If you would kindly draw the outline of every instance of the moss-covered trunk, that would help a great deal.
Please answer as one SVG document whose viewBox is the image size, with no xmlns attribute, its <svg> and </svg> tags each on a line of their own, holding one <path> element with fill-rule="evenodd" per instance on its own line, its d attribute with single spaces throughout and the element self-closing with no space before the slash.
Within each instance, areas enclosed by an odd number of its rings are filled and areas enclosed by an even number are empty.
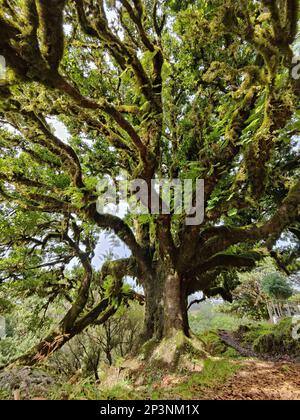
<svg viewBox="0 0 300 420">
<path fill-rule="evenodd" d="M 158 341 L 166 337 L 170 337 L 180 331 L 184 333 L 184 335 L 189 336 L 189 327 L 187 311 L 187 303 L 186 292 L 183 286 L 182 280 L 176 271 L 172 268 L 160 267 L 157 272 L 156 276 L 149 279 L 145 285 L 145 300 L 146 304 L 145 311 L 145 321 L 143 335 L 143 341 L 153 340 Z"/>
<path fill-rule="evenodd" d="M 161 266 L 155 278 L 147 285 L 145 293 L 146 303 L 146 310 L 145 325 L 143 337 L 144 344 L 138 349 L 142 359 L 147 361 L 147 366 L 153 369 L 160 368 L 168 369 L 173 372 L 179 369 L 189 371 L 194 371 L 201 367 L 201 362 L 197 368 L 192 359 L 196 355 L 201 359 L 207 357 L 201 342 L 194 336 L 190 334 L 189 327 L 187 309 L 187 294 L 183 280 L 175 269 L 166 264 Z"/>
</svg>

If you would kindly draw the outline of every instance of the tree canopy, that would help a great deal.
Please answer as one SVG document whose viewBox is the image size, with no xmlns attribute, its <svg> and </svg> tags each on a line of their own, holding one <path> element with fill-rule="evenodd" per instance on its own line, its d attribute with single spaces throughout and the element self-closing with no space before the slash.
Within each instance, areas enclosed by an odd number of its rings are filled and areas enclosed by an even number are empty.
<svg viewBox="0 0 300 420">
<path fill-rule="evenodd" d="M 231 300 L 231 292 L 236 286 L 236 271 L 252 269 L 259 260 L 271 254 L 281 270 L 291 274 L 299 269 L 300 195 L 299 170 L 299 102 L 300 82 L 295 73 L 295 46 L 299 40 L 298 27 L 299 2 L 295 0 L 188 1 L 130 0 L 0 0 L 0 54 L 4 56 L 7 64 L 6 78 L 0 83 L 0 272 L 1 289 L 45 295 L 51 300 L 64 298 L 71 306 L 58 327 L 35 351 L 48 353 L 90 324 L 104 321 L 124 302 L 141 297 L 122 284 L 126 276 L 135 277 L 144 290 L 146 304 L 144 339 L 160 338 L 182 328 L 188 336 L 186 309 L 188 296 L 197 291 Z M 105 176 L 116 180 L 122 170 L 132 179 L 143 179 L 148 185 L 153 178 L 205 180 L 205 221 L 199 226 L 186 226 L 184 214 L 125 216 L 98 213 L 97 208 L 97 181 Z M 125 243 L 131 254 L 130 258 L 107 262 L 101 270 L 92 264 L 100 232 L 110 230 Z M 66 127 L 69 138 L 62 138 L 55 129 L 58 121 Z M 73 276 L 68 273 L 68 266 L 75 259 L 80 266 Z M 92 293 L 96 288 L 99 293 L 95 302 Z"/>
</svg>

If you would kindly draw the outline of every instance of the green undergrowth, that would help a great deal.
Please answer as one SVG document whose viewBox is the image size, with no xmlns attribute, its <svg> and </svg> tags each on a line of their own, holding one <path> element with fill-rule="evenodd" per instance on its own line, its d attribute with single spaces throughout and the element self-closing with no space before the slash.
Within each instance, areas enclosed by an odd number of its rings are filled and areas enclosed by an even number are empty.
<svg viewBox="0 0 300 420">
<path fill-rule="evenodd" d="M 239 332 L 243 344 L 251 348 L 256 352 L 262 354 L 268 354 L 273 356 L 282 355 L 287 355 L 300 358 L 300 340 L 294 339 L 292 334 L 294 326 L 290 317 L 281 321 L 279 324 L 275 325 L 264 323 L 240 328 Z"/>
<path fill-rule="evenodd" d="M 221 357 L 231 359 L 241 358 L 240 354 L 234 349 L 228 346 L 222 341 L 217 332 L 213 331 L 209 331 L 200 335 L 199 338 L 202 342 L 204 346 L 205 351 L 212 356 Z"/>
<path fill-rule="evenodd" d="M 101 384 L 97 384 L 91 380 L 80 381 L 74 385 L 67 384 L 56 390 L 52 390 L 48 395 L 49 399 L 89 400 L 139 400 L 182 399 L 201 399 L 204 395 L 206 389 L 211 389 L 224 383 L 236 373 L 240 368 L 239 362 L 226 359 L 215 358 L 211 359 L 209 358 L 203 361 L 203 367 L 201 372 L 194 373 L 187 375 L 176 374 L 169 375 L 168 372 L 161 370 L 150 376 L 146 384 L 140 386 L 134 383 L 126 382 L 120 384 L 109 389 L 102 389 Z"/>
<path fill-rule="evenodd" d="M 240 365 L 231 361 L 227 359 L 223 359 L 217 360 L 208 359 L 204 361 L 204 368 L 202 372 L 197 374 L 191 375 L 187 382 L 184 382 L 176 387 L 172 392 L 173 396 L 179 396 L 186 399 L 193 398 L 201 398 L 201 395 L 206 388 L 213 388 L 220 385 L 224 383 L 231 377 L 240 369 Z"/>
<path fill-rule="evenodd" d="M 211 356 L 197 360 L 198 371 L 188 373 L 179 371 L 172 373 L 163 367 L 154 370 L 144 365 L 140 373 L 142 379 L 139 384 L 137 377 L 132 380 L 121 381 L 111 388 L 102 387 L 101 383 L 97 383 L 91 378 L 78 381 L 74 384 L 64 384 L 50 389 L 46 397 L 50 399 L 89 400 L 161 400 L 168 399 L 172 400 L 189 399 L 204 399 L 207 390 L 221 386 L 239 371 L 243 364 L 243 359 L 237 351 L 223 343 L 216 331 L 206 331 L 197 336 L 202 343 L 203 349 Z M 294 356 L 300 355 L 300 340 L 292 339 L 292 331 L 293 325 L 291 319 L 287 319 L 274 326 L 268 323 L 264 323 L 240 326 L 236 333 L 240 338 L 241 345 L 250 348 L 259 353 L 266 353 L 271 355 L 286 354 Z M 2 399 L 6 399 L 4 395 L 1 395 Z"/>
<path fill-rule="evenodd" d="M 211 389 L 221 385 L 234 375 L 240 369 L 240 365 L 236 362 L 231 361 L 227 359 L 210 359 L 210 358 L 203 361 L 203 368 L 201 372 L 184 376 L 172 377 L 165 376 L 161 382 L 155 383 L 149 383 L 142 393 L 142 398 L 145 399 L 157 400 L 166 399 L 174 400 L 181 399 L 201 399 L 204 395 L 207 388 Z"/>
<path fill-rule="evenodd" d="M 1 390 L 0 391 L 0 400 L 10 400 L 11 398 L 11 393 L 7 391 Z"/>
<path fill-rule="evenodd" d="M 140 399 L 139 394 L 135 392 L 133 388 L 129 386 L 129 384 L 122 383 L 112 388 L 105 390 L 91 378 L 76 382 L 78 383 L 72 385 L 68 384 L 63 385 L 56 389 L 54 388 L 48 393 L 47 397 L 52 400 L 60 400 L 64 399 L 73 400 L 133 400 Z"/>
</svg>

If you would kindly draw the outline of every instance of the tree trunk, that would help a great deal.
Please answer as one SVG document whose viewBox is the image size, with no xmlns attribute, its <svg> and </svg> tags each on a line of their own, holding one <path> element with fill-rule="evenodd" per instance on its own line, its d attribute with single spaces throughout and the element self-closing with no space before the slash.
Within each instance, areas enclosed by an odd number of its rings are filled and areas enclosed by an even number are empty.
<svg viewBox="0 0 300 420">
<path fill-rule="evenodd" d="M 151 366 L 154 370 L 158 368 L 168 369 L 172 371 L 179 369 L 186 371 L 195 371 L 199 368 L 191 360 L 191 353 L 194 357 L 205 358 L 207 355 L 202 344 L 197 338 L 190 334 L 187 310 L 187 292 L 184 286 L 183 280 L 175 269 L 169 266 L 167 270 L 167 264 L 159 272 L 156 278 L 151 281 L 145 288 L 146 313 L 144 331 L 143 337 L 144 341 L 138 350 L 143 360 L 147 360 L 147 367 Z"/>
<path fill-rule="evenodd" d="M 179 331 L 183 331 L 184 335 L 189 336 L 189 327 L 187 311 L 186 293 L 184 289 L 182 280 L 178 274 L 174 270 L 166 276 L 164 292 L 164 336 L 168 337 Z"/>
<path fill-rule="evenodd" d="M 187 310 L 187 301 L 186 290 L 184 289 L 182 280 L 173 268 L 166 271 L 164 268 L 159 270 L 158 274 L 156 278 L 152 278 L 146 283 L 144 288 L 145 296 L 145 317 L 144 330 L 142 336 L 142 341 L 147 341 L 152 339 L 159 341 L 165 337 L 170 337 L 178 332 L 182 332 L 185 336 L 189 337 L 189 326 Z"/>
</svg>

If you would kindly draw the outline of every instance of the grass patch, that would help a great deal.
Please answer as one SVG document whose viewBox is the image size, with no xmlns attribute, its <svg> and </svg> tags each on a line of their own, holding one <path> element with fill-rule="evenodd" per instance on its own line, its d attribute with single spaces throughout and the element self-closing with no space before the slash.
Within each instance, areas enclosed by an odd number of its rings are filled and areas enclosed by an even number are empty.
<svg viewBox="0 0 300 420">
<path fill-rule="evenodd" d="M 58 386 L 54 386 L 50 388 L 48 393 L 47 398 L 51 400 L 60 400 L 64 399 L 71 400 L 97 400 L 101 397 L 97 387 L 96 383 L 90 378 L 86 378 L 88 379 L 81 380 L 74 384 L 66 383 Z"/>
<path fill-rule="evenodd" d="M 226 345 L 221 339 L 218 333 L 214 331 L 207 331 L 199 336 L 199 338 L 203 344 L 205 351 L 212 356 L 216 357 L 220 357 L 229 359 L 233 359 L 242 358 L 242 356 L 233 348 Z"/>
<path fill-rule="evenodd" d="M 226 352 L 227 351 L 227 347 L 221 340 L 219 336 L 216 332 L 212 331 L 208 331 L 200 335 L 199 338 L 202 342 L 204 346 L 204 349 L 212 356 L 220 356 Z"/>
<path fill-rule="evenodd" d="M 126 383 L 120 383 L 113 387 L 108 389 L 104 389 L 91 378 L 90 378 L 79 381 L 74 384 L 67 383 L 61 386 L 50 389 L 48 393 L 47 398 L 51 400 L 60 400 L 64 399 L 71 400 L 132 400 L 139 399 L 139 395 Z"/>
<path fill-rule="evenodd" d="M 0 400 L 11 400 L 13 399 L 12 394 L 12 393 L 8 391 L 0 390 Z"/>
<path fill-rule="evenodd" d="M 236 373 L 237 373 L 240 368 L 240 364 L 224 359 L 218 360 L 206 359 L 204 362 L 204 367 L 202 372 L 193 374 L 180 384 L 161 394 L 155 392 L 157 397 L 171 399 L 201 399 L 201 396 L 207 388 L 214 388 L 224 383 Z"/>
<path fill-rule="evenodd" d="M 106 391 L 102 390 L 101 391 L 100 400 L 139 400 L 143 398 L 142 394 L 140 394 L 134 391 L 134 389 L 130 388 L 124 384 L 125 385 L 120 384 Z"/>
</svg>

